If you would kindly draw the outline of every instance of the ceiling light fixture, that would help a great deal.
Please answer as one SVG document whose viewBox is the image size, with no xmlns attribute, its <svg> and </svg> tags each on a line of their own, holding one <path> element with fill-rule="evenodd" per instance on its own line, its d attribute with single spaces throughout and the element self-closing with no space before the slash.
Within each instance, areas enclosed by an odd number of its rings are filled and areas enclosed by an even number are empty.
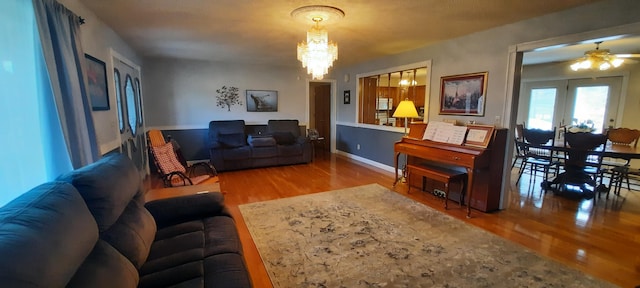
<svg viewBox="0 0 640 288">
<path fill-rule="evenodd" d="M 592 69 L 590 70 L 598 69 L 603 71 L 612 68 L 612 67 L 617 68 L 623 64 L 624 60 L 616 56 L 618 55 L 611 54 L 609 49 L 599 49 L 599 45 L 603 42 L 599 41 L 594 43 L 597 45 L 595 50 L 590 50 L 586 52 L 583 57 L 579 59 L 573 64 L 569 67 L 574 71 L 577 71 L 583 69 Z"/>
<path fill-rule="evenodd" d="M 307 33 L 307 37 L 306 42 L 298 43 L 297 48 L 297 59 L 302 62 L 302 67 L 307 69 L 307 73 L 312 75 L 313 80 L 321 80 L 338 57 L 338 48 L 337 44 L 328 40 L 328 31 L 319 25 L 322 24 L 328 24 L 340 19 L 345 15 L 343 11 L 335 7 L 320 5 L 301 6 L 290 13 L 292 17 L 306 22 L 312 20 L 315 24 Z"/>
</svg>

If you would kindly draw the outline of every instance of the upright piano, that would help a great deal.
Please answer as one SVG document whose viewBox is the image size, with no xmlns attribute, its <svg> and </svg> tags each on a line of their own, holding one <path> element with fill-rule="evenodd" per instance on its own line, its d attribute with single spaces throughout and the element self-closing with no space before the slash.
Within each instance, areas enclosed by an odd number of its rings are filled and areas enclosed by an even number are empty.
<svg viewBox="0 0 640 288">
<path fill-rule="evenodd" d="M 407 163 L 429 162 L 438 165 L 451 167 L 451 166 L 464 168 L 467 172 L 467 180 L 465 198 L 469 215 L 470 207 L 487 213 L 499 209 L 501 188 L 507 140 L 507 129 L 494 129 L 493 134 L 486 148 L 462 144 L 458 145 L 427 140 L 421 140 L 427 124 L 417 123 L 411 125 L 411 133 L 394 144 L 395 157 L 394 162 L 396 177 L 395 181 L 399 181 L 398 172 L 398 158 L 401 153 L 407 155 Z M 451 192 L 449 198 L 457 202 L 459 195 Z"/>
</svg>

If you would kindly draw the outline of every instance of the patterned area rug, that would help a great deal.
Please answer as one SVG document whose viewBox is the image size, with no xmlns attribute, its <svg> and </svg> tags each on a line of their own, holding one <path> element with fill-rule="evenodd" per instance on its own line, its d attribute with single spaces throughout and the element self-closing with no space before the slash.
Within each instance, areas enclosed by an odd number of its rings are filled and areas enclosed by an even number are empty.
<svg viewBox="0 0 640 288">
<path fill-rule="evenodd" d="M 376 184 L 264 202 L 241 205 L 240 210 L 266 267 L 274 287 L 615 287 L 578 271 L 539 256 L 515 244 L 414 201 Z"/>
</svg>

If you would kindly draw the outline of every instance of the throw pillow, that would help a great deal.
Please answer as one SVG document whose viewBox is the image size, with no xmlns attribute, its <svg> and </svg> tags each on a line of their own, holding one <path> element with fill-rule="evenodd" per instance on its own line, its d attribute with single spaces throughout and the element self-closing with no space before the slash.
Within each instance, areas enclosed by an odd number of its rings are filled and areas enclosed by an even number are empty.
<svg viewBox="0 0 640 288">
<path fill-rule="evenodd" d="M 296 139 L 294 135 L 290 132 L 273 132 L 272 134 L 274 139 L 275 139 L 277 144 L 282 145 L 290 145 L 295 143 Z"/>
<path fill-rule="evenodd" d="M 185 167 L 179 162 L 175 153 L 173 149 L 173 145 L 169 142 L 161 146 L 151 147 L 152 151 L 155 156 L 158 165 L 163 174 L 168 174 L 172 172 L 179 171 L 185 174 L 186 170 Z"/>
<path fill-rule="evenodd" d="M 234 148 L 244 146 L 246 145 L 244 133 L 232 133 L 230 134 L 219 134 L 219 138 L 218 136 L 219 141 L 224 147 L 229 148 Z"/>
</svg>

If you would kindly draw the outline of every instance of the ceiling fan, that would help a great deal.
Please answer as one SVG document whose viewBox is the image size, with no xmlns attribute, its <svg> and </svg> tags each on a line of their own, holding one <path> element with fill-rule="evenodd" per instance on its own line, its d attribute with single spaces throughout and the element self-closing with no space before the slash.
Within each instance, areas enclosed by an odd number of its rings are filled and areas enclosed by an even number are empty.
<svg viewBox="0 0 640 288">
<path fill-rule="evenodd" d="M 585 52 L 583 57 L 575 61 L 570 67 L 572 70 L 577 71 L 583 69 L 590 69 L 607 70 L 611 68 L 615 68 L 621 66 L 625 62 L 637 62 L 627 58 L 636 58 L 640 57 L 640 54 L 612 54 L 609 49 L 600 49 L 599 46 L 603 41 L 599 41 L 595 42 L 596 46 L 596 49 L 587 51 Z"/>
</svg>

